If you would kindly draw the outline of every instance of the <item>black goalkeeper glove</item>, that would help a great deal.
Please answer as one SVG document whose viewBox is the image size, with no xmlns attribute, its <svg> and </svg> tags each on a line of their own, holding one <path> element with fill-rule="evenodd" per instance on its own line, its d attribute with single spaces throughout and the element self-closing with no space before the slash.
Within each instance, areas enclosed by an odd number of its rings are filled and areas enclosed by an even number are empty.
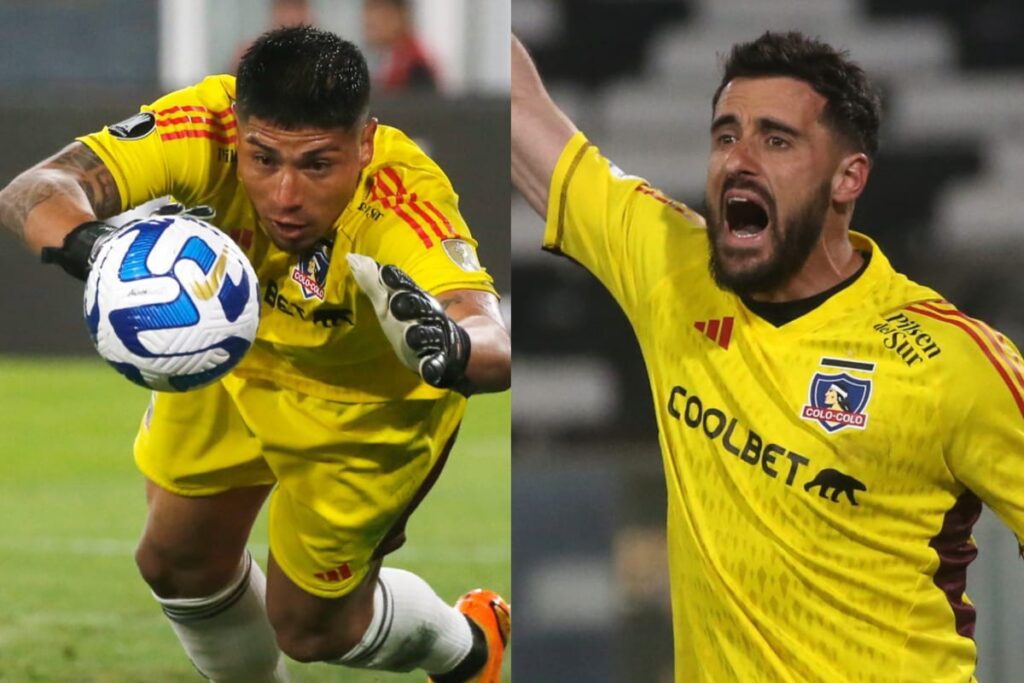
<svg viewBox="0 0 1024 683">
<path fill-rule="evenodd" d="M 41 254 L 42 263 L 55 263 L 60 266 L 70 275 L 82 281 L 86 280 L 101 246 L 118 228 L 98 220 L 82 223 L 65 236 L 61 247 L 43 247 Z"/>
<path fill-rule="evenodd" d="M 151 215 L 154 216 L 182 216 L 194 218 L 204 221 L 209 221 L 216 216 L 216 212 L 212 207 L 205 205 L 197 205 L 187 209 L 185 205 L 178 202 L 171 202 L 157 208 Z"/>
<path fill-rule="evenodd" d="M 85 281 L 102 245 L 112 234 L 121 229 L 101 221 L 97 220 L 82 223 L 65 236 L 61 247 L 43 247 L 41 255 L 42 263 L 55 263 L 60 266 L 73 277 Z M 173 201 L 154 210 L 153 216 L 175 216 L 182 215 L 209 221 L 216 213 L 212 208 L 202 205 L 188 209 L 182 204 Z"/>
<path fill-rule="evenodd" d="M 417 373 L 430 385 L 440 388 L 450 388 L 468 394 L 469 383 L 465 375 L 471 348 L 469 334 L 446 314 L 437 300 L 418 286 L 405 272 L 393 265 L 380 266 L 373 258 L 349 253 L 347 259 L 358 285 L 371 300 L 383 330 L 399 358 L 407 367 Z"/>
</svg>

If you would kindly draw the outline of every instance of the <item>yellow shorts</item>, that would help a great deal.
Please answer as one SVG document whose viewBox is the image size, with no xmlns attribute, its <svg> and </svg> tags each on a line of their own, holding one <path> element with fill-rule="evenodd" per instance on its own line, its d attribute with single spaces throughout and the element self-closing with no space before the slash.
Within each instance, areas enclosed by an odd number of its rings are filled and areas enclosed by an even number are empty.
<svg viewBox="0 0 1024 683">
<path fill-rule="evenodd" d="M 402 545 L 406 519 L 439 475 L 465 409 L 465 398 L 453 392 L 440 399 L 351 404 L 322 400 L 263 381 L 243 380 L 230 375 L 216 385 L 183 394 L 156 393 L 137 436 L 134 451 L 136 463 L 146 477 L 166 490 L 185 496 L 208 496 L 234 488 L 277 483 L 270 497 L 269 523 L 270 547 L 277 563 L 293 582 L 311 594 L 335 598 L 350 592 L 364 578 L 373 560 Z"/>
</svg>

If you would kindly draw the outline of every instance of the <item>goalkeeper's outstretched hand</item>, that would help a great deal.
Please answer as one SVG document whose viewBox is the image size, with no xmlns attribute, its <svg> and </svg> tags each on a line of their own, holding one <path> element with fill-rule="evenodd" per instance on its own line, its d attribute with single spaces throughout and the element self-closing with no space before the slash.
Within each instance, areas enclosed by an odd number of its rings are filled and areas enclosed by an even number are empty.
<svg viewBox="0 0 1024 683">
<path fill-rule="evenodd" d="M 65 236 L 61 247 L 43 247 L 41 254 L 42 263 L 54 263 L 60 266 L 70 275 L 84 282 L 102 246 L 119 228 L 98 219 L 80 224 Z M 202 205 L 188 209 L 178 202 L 172 202 L 158 208 L 153 212 L 152 216 L 176 216 L 181 215 L 206 220 L 212 219 L 216 213 L 212 208 Z"/>
<path fill-rule="evenodd" d="M 384 332 L 401 361 L 410 369 L 419 374 L 428 384 L 440 388 L 452 388 L 466 393 L 468 384 L 465 375 L 470 353 L 470 338 L 466 331 L 446 314 L 436 299 L 418 286 L 405 272 L 393 265 L 380 266 L 374 259 L 356 254 L 348 254 L 347 259 L 358 285 L 371 301 Z"/>
</svg>

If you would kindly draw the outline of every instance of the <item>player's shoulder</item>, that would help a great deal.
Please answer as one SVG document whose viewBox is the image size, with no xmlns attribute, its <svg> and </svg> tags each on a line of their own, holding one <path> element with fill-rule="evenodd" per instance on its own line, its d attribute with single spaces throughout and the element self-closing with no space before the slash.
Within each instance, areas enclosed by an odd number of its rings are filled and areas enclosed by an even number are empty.
<svg viewBox="0 0 1024 683">
<path fill-rule="evenodd" d="M 235 97 L 235 77 L 228 75 L 211 75 L 192 85 L 167 93 L 151 104 L 143 107 L 143 110 L 158 111 L 172 107 L 180 107 L 174 113 L 202 112 L 206 110 L 221 112 L 232 108 Z"/>
<path fill-rule="evenodd" d="M 376 254 L 392 259 L 424 253 L 448 241 L 469 238 L 469 232 L 458 210 L 458 198 L 447 177 L 436 163 L 411 139 L 400 130 L 387 126 L 378 126 L 374 139 L 374 155 L 363 172 L 362 188 L 342 217 L 339 230 L 360 247 L 361 253 Z"/>
<path fill-rule="evenodd" d="M 152 102 L 141 106 L 139 112 L 119 122 L 105 126 L 102 130 L 78 139 L 95 144 L 102 144 L 102 140 L 123 142 L 142 140 L 154 135 L 164 142 L 172 141 L 212 143 L 224 146 L 236 143 L 237 125 L 233 110 L 234 94 L 234 76 L 211 76 L 198 83 L 166 94 Z"/>
<path fill-rule="evenodd" d="M 971 385 L 992 387 L 1005 384 L 1012 391 L 1024 396 L 1024 364 L 1014 343 L 1000 331 L 984 321 L 966 314 L 952 303 L 942 298 L 934 297 L 909 301 L 885 313 L 875 330 L 889 336 L 893 348 L 902 350 L 905 361 L 919 361 L 943 372 L 960 391 Z"/>
<path fill-rule="evenodd" d="M 682 202 L 671 197 L 661 190 L 651 185 L 645 180 L 634 188 L 638 203 L 645 207 L 645 213 L 654 213 L 670 226 L 680 231 L 687 237 L 703 236 L 706 229 L 706 223 L 704 217 Z"/>
<path fill-rule="evenodd" d="M 168 93 L 151 104 L 143 107 L 141 115 L 153 116 L 153 122 L 163 141 L 200 142 L 232 147 L 237 141 L 237 121 L 233 107 L 235 96 L 235 78 L 228 75 L 212 75 L 193 85 Z"/>
<path fill-rule="evenodd" d="M 962 356 L 974 357 L 978 360 L 1001 357 L 1005 354 L 1017 355 L 1013 343 L 1000 331 L 983 320 L 973 317 L 960 310 L 955 304 L 944 299 L 936 299 L 911 303 L 904 307 L 905 312 L 934 327 L 937 337 L 947 341 Z"/>
<path fill-rule="evenodd" d="M 453 194 L 454 190 L 448 177 L 436 162 L 412 139 L 402 131 L 391 126 L 379 125 L 374 137 L 374 150 L 373 157 L 365 170 L 365 174 L 371 184 L 371 202 L 389 204 L 389 198 L 413 195 L 424 196 L 432 194 Z"/>
<path fill-rule="evenodd" d="M 672 197 L 633 169 L 624 170 L 611 158 L 607 156 L 581 132 L 577 132 L 568 142 L 562 152 L 556 170 L 556 175 L 564 175 L 564 184 L 576 183 L 582 192 L 571 198 L 575 201 L 610 201 L 624 204 L 626 216 L 641 214 L 644 220 L 656 220 L 679 230 L 696 229 L 703 231 L 706 224 L 703 217 L 683 202 Z M 609 193 L 593 192 L 594 186 L 609 185 Z"/>
<path fill-rule="evenodd" d="M 872 332 L 882 335 L 883 344 L 898 355 L 908 367 L 938 372 L 934 379 L 944 376 L 954 383 L 963 381 L 966 373 L 978 373 L 989 367 L 999 373 L 1014 365 L 1019 354 L 1011 341 L 1002 333 L 985 322 L 965 313 L 935 290 L 916 282 L 893 268 L 877 245 L 866 236 L 859 233 L 851 233 L 851 241 L 857 249 L 871 252 L 871 262 L 865 275 L 870 293 L 859 309 L 872 317 Z"/>
</svg>

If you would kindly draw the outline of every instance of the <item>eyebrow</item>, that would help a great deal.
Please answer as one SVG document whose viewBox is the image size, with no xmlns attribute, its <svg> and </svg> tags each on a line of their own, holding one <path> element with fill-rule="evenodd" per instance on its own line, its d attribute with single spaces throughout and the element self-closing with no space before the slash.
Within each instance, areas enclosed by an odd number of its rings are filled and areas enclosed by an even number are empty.
<svg viewBox="0 0 1024 683">
<path fill-rule="evenodd" d="M 314 158 L 325 153 L 343 151 L 336 144 L 330 143 L 321 146 L 302 153 L 299 159 L 306 160 Z M 253 133 L 246 136 L 246 141 L 255 146 L 270 154 L 279 155 L 278 150 L 258 140 Z"/>
<path fill-rule="evenodd" d="M 767 117 L 756 118 L 757 128 L 762 132 L 780 132 L 795 138 L 801 137 L 801 133 L 795 128 L 776 119 Z M 713 120 L 710 131 L 713 133 L 718 129 L 725 126 L 734 125 L 739 125 L 739 121 L 735 114 L 723 114 Z"/>
</svg>

